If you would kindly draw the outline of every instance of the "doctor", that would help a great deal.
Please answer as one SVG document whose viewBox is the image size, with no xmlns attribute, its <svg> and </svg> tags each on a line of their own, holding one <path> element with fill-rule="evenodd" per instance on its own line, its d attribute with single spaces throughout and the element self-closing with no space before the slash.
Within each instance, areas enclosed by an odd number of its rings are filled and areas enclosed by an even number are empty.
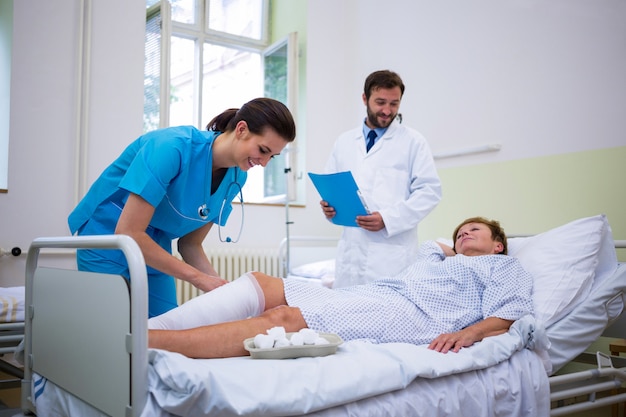
<svg viewBox="0 0 626 417">
<path fill-rule="evenodd" d="M 337 139 L 326 166 L 327 173 L 351 171 L 371 214 L 355 218 L 359 227 L 345 227 L 338 245 L 334 288 L 367 283 L 384 276 L 394 275 L 414 261 L 418 247 L 417 225 L 436 207 L 441 198 L 441 185 L 428 144 L 420 133 L 402 124 L 399 109 L 405 87 L 399 75 L 392 71 L 382 70 L 371 73 L 365 81 L 362 98 L 367 113 L 363 123 L 358 127 L 343 134 Z M 337 213 L 326 201 L 321 201 L 322 210 L 329 220 Z"/>
<path fill-rule="evenodd" d="M 231 203 L 236 196 L 241 199 L 241 188 L 245 183 L 248 170 L 257 165 L 265 166 L 273 156 L 278 155 L 286 145 L 294 140 L 296 132 L 295 123 L 289 110 L 280 102 L 266 98 L 258 98 L 246 103 L 239 109 L 229 109 L 214 118 L 207 126 L 207 131 L 201 131 L 191 126 L 171 127 L 147 133 L 132 142 L 114 162 L 103 172 L 69 216 L 68 221 L 71 233 L 80 235 L 123 234 L 130 236 L 138 243 L 148 267 L 149 317 L 159 315 L 177 306 L 174 277 L 188 282 L 204 292 L 210 291 L 226 283 L 217 273 L 206 256 L 202 243 L 214 224 L 224 226 L 232 209 Z M 120 250 L 80 250 L 76 256 L 79 270 L 118 274 L 129 279 L 128 264 Z M 177 246 L 182 260 L 172 255 L 172 242 L 178 238 Z M 231 237 L 219 236 L 222 241 L 234 241 Z"/>
</svg>

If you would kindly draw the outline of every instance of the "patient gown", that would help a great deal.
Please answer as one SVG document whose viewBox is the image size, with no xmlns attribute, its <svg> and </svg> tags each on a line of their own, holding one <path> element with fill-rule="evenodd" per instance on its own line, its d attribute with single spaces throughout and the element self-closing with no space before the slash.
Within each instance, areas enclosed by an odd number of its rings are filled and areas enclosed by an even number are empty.
<svg viewBox="0 0 626 417">
<path fill-rule="evenodd" d="M 288 279 L 284 280 L 285 294 L 288 305 L 300 308 L 308 327 L 319 331 L 339 334 L 344 340 L 365 339 L 378 343 L 399 342 L 418 344 L 429 343 L 440 334 L 458 331 L 487 317 L 497 317 L 508 320 L 515 320 L 533 312 L 532 297 L 532 278 L 522 267 L 517 259 L 504 255 L 467 256 L 461 255 L 446 257 L 436 242 L 428 241 L 421 245 L 418 256 L 415 262 L 395 276 L 385 277 L 368 284 L 336 289 L 330 289 Z"/>
</svg>

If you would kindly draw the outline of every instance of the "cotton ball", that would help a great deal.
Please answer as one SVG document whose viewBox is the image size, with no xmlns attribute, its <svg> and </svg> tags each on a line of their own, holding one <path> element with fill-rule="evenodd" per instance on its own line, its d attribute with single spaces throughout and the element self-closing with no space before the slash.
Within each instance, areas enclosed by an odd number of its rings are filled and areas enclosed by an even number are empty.
<svg viewBox="0 0 626 417">
<path fill-rule="evenodd" d="M 302 346 L 304 343 L 304 339 L 302 334 L 300 333 L 295 333 L 291 336 L 290 341 L 293 346 Z"/>
<path fill-rule="evenodd" d="M 276 339 L 274 343 L 274 346 L 275 348 L 286 347 L 291 345 L 291 342 L 285 337 L 281 337 L 283 338 Z"/>
<path fill-rule="evenodd" d="M 307 328 L 302 328 L 298 333 L 302 335 L 303 339 L 303 343 L 307 345 L 313 345 L 318 337 L 318 333 L 314 330 Z"/>
<path fill-rule="evenodd" d="M 282 338 L 286 338 L 286 332 L 284 327 L 274 327 L 268 330 L 267 329 L 267 334 L 273 337 L 274 340 L 276 341 Z"/>
<path fill-rule="evenodd" d="M 322 337 L 319 337 L 315 339 L 314 345 L 327 345 L 330 343 L 326 338 Z"/>
<path fill-rule="evenodd" d="M 254 338 L 254 344 L 256 348 L 264 349 L 271 348 L 274 346 L 274 339 L 272 336 L 265 334 L 257 334 Z"/>
</svg>

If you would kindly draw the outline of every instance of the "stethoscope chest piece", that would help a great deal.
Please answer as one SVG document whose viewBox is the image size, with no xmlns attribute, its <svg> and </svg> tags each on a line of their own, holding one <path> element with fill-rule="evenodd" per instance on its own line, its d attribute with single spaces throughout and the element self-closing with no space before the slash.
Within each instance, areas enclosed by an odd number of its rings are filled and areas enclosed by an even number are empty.
<svg viewBox="0 0 626 417">
<path fill-rule="evenodd" d="M 199 217 L 203 220 L 206 220 L 210 211 L 207 206 L 206 204 L 202 204 L 198 209 L 198 213 Z"/>
<path fill-rule="evenodd" d="M 241 185 L 237 181 L 237 171 L 235 171 L 235 179 L 228 186 L 224 195 L 224 198 L 222 202 L 217 221 L 218 225 L 218 234 L 220 242 L 234 243 L 238 242 L 243 229 L 244 217 L 244 212 L 243 205 L 244 205 Z M 241 223 L 237 237 L 234 239 L 229 236 L 225 238 L 222 237 L 221 225 L 222 223 L 224 209 L 228 203 L 228 197 L 233 194 L 238 195 L 241 206 Z M 207 202 L 198 207 L 198 216 L 203 220 L 207 220 L 211 211 L 207 206 Z M 205 194 L 205 201 L 207 201 L 207 197 Z M 233 188 L 235 192 L 232 194 Z"/>
</svg>

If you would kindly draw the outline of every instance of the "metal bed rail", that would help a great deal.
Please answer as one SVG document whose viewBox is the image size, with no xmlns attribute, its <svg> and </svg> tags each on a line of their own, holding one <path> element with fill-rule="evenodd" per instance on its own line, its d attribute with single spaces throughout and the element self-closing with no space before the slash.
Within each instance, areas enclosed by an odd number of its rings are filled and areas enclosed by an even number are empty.
<svg viewBox="0 0 626 417">
<path fill-rule="evenodd" d="M 120 249 L 127 259 L 130 275 L 130 297 L 131 301 L 130 310 L 131 315 L 130 322 L 131 334 L 127 336 L 127 349 L 131 357 L 132 387 L 139 387 L 131 390 L 131 403 L 126 410 L 126 417 L 138 417 L 147 402 L 148 362 L 146 353 L 148 348 L 147 331 L 148 292 L 146 267 L 143 255 L 137 243 L 127 235 L 98 235 L 96 236 L 81 236 L 38 238 L 33 241 L 28 251 L 28 256 L 26 264 L 26 313 L 24 343 L 24 378 L 22 382 L 22 405 L 23 411 L 35 411 L 31 396 L 31 387 L 33 372 L 30 355 L 32 351 L 31 332 L 32 328 L 31 318 L 33 305 L 33 287 L 34 279 L 37 268 L 39 254 L 42 249 L 88 249 L 92 248 L 103 249 Z"/>
</svg>

